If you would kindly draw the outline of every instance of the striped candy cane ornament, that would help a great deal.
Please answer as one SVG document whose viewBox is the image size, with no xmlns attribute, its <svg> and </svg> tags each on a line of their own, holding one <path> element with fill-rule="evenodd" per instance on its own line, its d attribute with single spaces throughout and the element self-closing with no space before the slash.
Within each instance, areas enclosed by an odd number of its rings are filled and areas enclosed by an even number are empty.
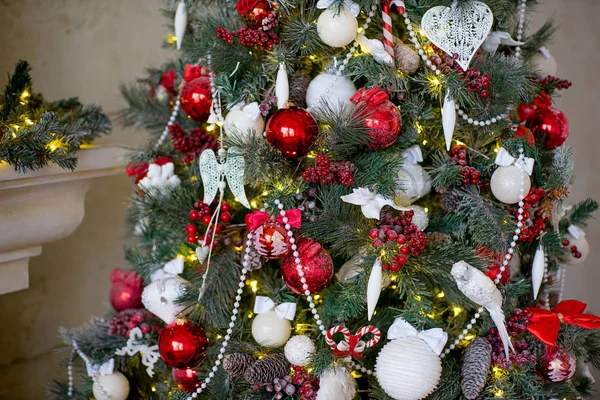
<svg viewBox="0 0 600 400">
<path fill-rule="evenodd" d="M 405 5 L 403 1 L 399 0 L 384 0 L 382 6 L 383 31 L 384 41 L 384 46 L 387 53 L 393 58 L 394 56 L 394 45 L 392 31 L 392 21 L 390 11 L 391 5 L 395 5 L 397 7 L 397 11 L 401 14 L 404 14 L 405 10 Z"/>
</svg>

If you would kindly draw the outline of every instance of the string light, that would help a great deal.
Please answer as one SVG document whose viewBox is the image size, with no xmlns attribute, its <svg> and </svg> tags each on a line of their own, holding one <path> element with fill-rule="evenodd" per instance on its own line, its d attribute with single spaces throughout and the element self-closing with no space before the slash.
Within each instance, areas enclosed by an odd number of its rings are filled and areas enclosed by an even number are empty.
<svg viewBox="0 0 600 400">
<path fill-rule="evenodd" d="M 445 293 L 443 292 L 441 292 L 437 294 L 438 299 L 439 298 L 443 298 L 445 297 Z"/>
<path fill-rule="evenodd" d="M 172 34 L 169 34 L 165 39 L 168 44 L 175 44 L 177 42 L 177 38 L 176 35 Z"/>
<path fill-rule="evenodd" d="M 53 152 L 63 147 L 63 144 L 61 140 L 60 139 L 56 139 L 49 142 L 46 147 L 51 152 Z"/>
<path fill-rule="evenodd" d="M 504 391 L 502 390 L 497 390 L 495 393 L 495 397 L 501 398 L 504 397 Z"/>
<path fill-rule="evenodd" d="M 461 307 L 457 306 L 456 305 L 453 309 L 454 316 L 458 316 L 463 310 Z"/>
</svg>

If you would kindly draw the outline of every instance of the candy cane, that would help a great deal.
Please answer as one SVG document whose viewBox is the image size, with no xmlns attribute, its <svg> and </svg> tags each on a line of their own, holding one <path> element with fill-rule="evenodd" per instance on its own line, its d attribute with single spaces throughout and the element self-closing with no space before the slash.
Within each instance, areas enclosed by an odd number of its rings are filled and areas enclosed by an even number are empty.
<svg viewBox="0 0 600 400">
<path fill-rule="evenodd" d="M 373 333 L 373 338 L 367 342 L 366 343 L 364 347 L 369 348 L 373 346 L 379 342 L 381 338 L 381 331 L 377 328 L 373 326 L 365 326 L 360 329 L 356 334 L 359 338 L 369 333 Z"/>
<path fill-rule="evenodd" d="M 391 0 L 384 0 L 382 7 L 383 30 L 384 42 L 384 46 L 386 51 L 390 56 L 394 56 L 393 42 L 392 27 L 392 20 L 390 14 L 390 10 Z"/>
<path fill-rule="evenodd" d="M 347 327 L 341 326 L 334 326 L 327 331 L 325 338 L 326 342 L 332 349 L 336 350 L 337 348 L 337 344 L 332 338 L 334 334 L 340 332 L 344 335 L 344 339 L 348 344 L 349 340 L 350 342 L 351 334 Z"/>
</svg>

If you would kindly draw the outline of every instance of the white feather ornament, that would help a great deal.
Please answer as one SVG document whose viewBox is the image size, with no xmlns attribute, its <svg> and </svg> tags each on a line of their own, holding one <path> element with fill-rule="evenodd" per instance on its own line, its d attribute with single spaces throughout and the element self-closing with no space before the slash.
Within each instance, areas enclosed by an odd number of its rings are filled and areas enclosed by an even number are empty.
<svg viewBox="0 0 600 400">
<path fill-rule="evenodd" d="M 284 64 L 281 63 L 278 71 L 276 81 L 275 94 L 277 98 L 277 105 L 279 109 L 283 108 L 287 102 L 289 98 L 289 84 L 287 72 Z"/>
<path fill-rule="evenodd" d="M 540 244 L 537 249 L 534 258 L 532 266 L 532 278 L 533 298 L 536 299 L 538 295 L 544 276 L 546 268 L 546 259 L 544 250 L 542 245 Z"/>
<path fill-rule="evenodd" d="M 178 3 L 175 15 L 174 23 L 176 40 L 177 48 L 179 50 L 181 49 L 182 41 L 186 31 L 187 25 L 187 13 L 185 5 L 185 2 L 182 0 Z"/>
<path fill-rule="evenodd" d="M 368 320 L 371 320 L 381 292 L 382 286 L 382 264 L 381 259 L 377 258 L 374 264 L 370 274 L 368 283 L 367 292 L 367 302 Z"/>
<path fill-rule="evenodd" d="M 442 110 L 442 122 L 445 140 L 447 151 L 449 151 L 451 147 L 454 132 L 456 123 L 456 112 L 455 103 L 454 99 L 449 90 L 448 90 L 445 97 L 444 104 Z"/>
<path fill-rule="evenodd" d="M 320 376 L 320 387 L 317 393 L 316 400 L 352 400 L 356 391 L 356 382 L 346 368 L 335 365 L 327 368 Z"/>
</svg>

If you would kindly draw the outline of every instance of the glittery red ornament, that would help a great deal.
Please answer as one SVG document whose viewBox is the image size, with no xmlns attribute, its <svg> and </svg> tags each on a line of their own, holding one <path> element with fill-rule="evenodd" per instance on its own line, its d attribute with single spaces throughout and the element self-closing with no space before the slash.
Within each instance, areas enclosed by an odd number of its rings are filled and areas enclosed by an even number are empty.
<svg viewBox="0 0 600 400">
<path fill-rule="evenodd" d="M 274 113 L 269 120 L 266 127 L 266 138 L 271 145 L 282 153 L 284 157 L 291 159 L 295 159 L 306 154 L 309 150 L 319 132 L 317 122 L 311 114 L 303 108 L 297 107 L 290 107 L 281 109 Z"/>
<path fill-rule="evenodd" d="M 542 357 L 540 357 L 538 366 L 541 373 L 546 379 L 556 383 L 564 382 L 570 379 L 574 375 L 576 368 L 576 360 L 573 356 L 560 346 L 546 346 L 545 353 Z"/>
<path fill-rule="evenodd" d="M 537 141 L 543 140 L 544 149 L 545 148 L 549 150 L 560 146 L 565 142 L 569 135 L 570 131 L 570 125 L 568 119 L 562 111 L 554 107 L 549 107 L 546 109 L 538 111 L 526 121 L 526 127 L 530 129 Z"/>
<path fill-rule="evenodd" d="M 317 293 L 326 287 L 330 282 L 333 276 L 334 269 L 332 260 L 330 256 L 322 247 L 318 242 L 309 239 L 301 238 L 297 243 L 300 262 L 306 283 L 311 293 Z M 291 254 L 282 259 L 281 270 L 286 285 L 295 292 L 300 294 L 305 292 L 297 268 L 294 255 Z"/>
<path fill-rule="evenodd" d="M 112 283 L 109 296 L 110 297 L 110 301 L 114 309 L 119 312 L 125 310 L 143 308 L 141 298 L 143 290 L 143 280 L 139 277 L 135 271 L 130 271 L 124 272 L 117 268 L 111 274 L 110 279 Z"/>
<path fill-rule="evenodd" d="M 263 25 L 263 21 L 268 20 L 273 11 L 271 3 L 265 0 L 241 0 L 236 3 L 237 12 L 244 17 L 248 26 L 252 29 L 258 29 Z"/>
<path fill-rule="evenodd" d="M 170 324 L 161 332 L 158 340 L 159 352 L 164 361 L 171 367 L 182 369 L 192 368 L 198 365 L 205 357 L 205 351 L 208 346 L 208 342 L 206 334 L 203 328 L 197 324 L 191 321 L 185 321 L 177 320 Z"/>
<path fill-rule="evenodd" d="M 487 270 L 485 273 L 490 279 L 495 280 L 500 272 L 501 266 L 503 262 L 503 256 L 502 252 L 494 252 L 487 248 L 478 244 L 475 248 L 477 256 L 484 262 L 487 264 Z M 507 284 L 510 278 L 510 268 L 508 265 L 503 272 L 500 281 L 503 285 Z"/>
<path fill-rule="evenodd" d="M 198 374 L 196 370 L 190 368 L 186 369 L 182 369 L 172 368 L 172 374 L 173 380 L 177 385 L 180 390 L 187 392 L 194 392 L 200 385 Z"/>
<path fill-rule="evenodd" d="M 370 139 L 370 147 L 375 150 L 383 149 L 393 144 L 400 135 L 402 126 L 402 120 L 400 112 L 394 104 L 388 100 L 388 94 L 376 87 L 369 89 L 360 89 L 350 100 L 357 105 L 357 110 L 364 119 L 365 124 L 368 129 L 368 135 Z"/>
<path fill-rule="evenodd" d="M 274 222 L 268 222 L 258 227 L 254 232 L 253 243 L 258 253 L 271 259 L 281 258 L 289 253 L 291 248 L 291 244 L 285 228 L 278 223 Z"/>
<path fill-rule="evenodd" d="M 210 113 L 211 105 L 212 101 L 211 92 L 210 78 L 205 76 L 200 76 L 185 82 L 184 82 L 180 97 L 181 107 L 188 116 L 195 121 L 205 123 Z"/>
</svg>

